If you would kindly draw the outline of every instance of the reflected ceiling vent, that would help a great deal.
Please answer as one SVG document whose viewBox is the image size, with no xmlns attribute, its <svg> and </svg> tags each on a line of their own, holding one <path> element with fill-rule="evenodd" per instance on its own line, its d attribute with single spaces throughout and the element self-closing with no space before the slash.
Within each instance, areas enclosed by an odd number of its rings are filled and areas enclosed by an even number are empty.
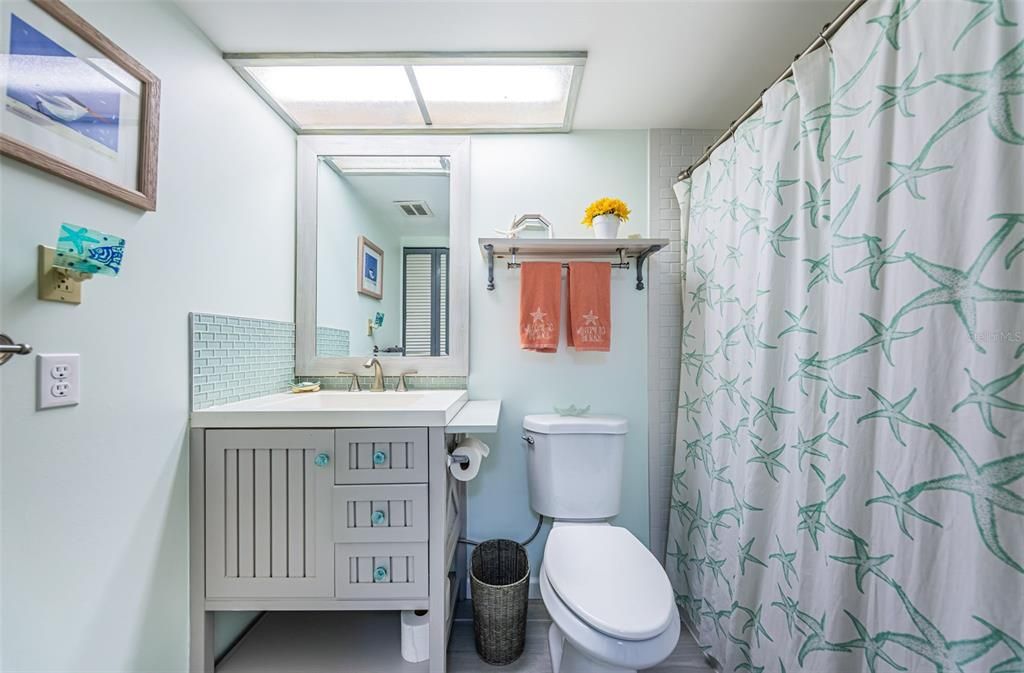
<svg viewBox="0 0 1024 673">
<path fill-rule="evenodd" d="M 433 213 L 425 201 L 394 201 L 395 205 L 399 207 L 406 216 L 413 217 L 433 217 Z"/>
</svg>

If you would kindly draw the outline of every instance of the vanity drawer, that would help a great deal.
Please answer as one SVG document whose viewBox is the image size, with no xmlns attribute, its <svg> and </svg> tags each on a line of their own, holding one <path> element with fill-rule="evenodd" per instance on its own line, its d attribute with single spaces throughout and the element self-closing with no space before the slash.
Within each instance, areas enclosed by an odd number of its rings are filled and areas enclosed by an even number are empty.
<svg viewBox="0 0 1024 673">
<path fill-rule="evenodd" d="M 340 429 L 335 431 L 335 484 L 345 484 L 411 483 L 427 481 L 427 430 L 423 428 L 376 428 L 372 429 Z"/>
<path fill-rule="evenodd" d="M 427 581 L 427 543 L 375 543 L 371 544 L 335 544 L 335 592 L 338 599 L 371 599 L 426 598 L 428 594 Z"/>
<path fill-rule="evenodd" d="M 361 485 L 335 486 L 333 490 L 333 534 L 335 542 L 425 542 L 428 538 L 427 484 L 391 484 L 387 485 Z"/>
</svg>

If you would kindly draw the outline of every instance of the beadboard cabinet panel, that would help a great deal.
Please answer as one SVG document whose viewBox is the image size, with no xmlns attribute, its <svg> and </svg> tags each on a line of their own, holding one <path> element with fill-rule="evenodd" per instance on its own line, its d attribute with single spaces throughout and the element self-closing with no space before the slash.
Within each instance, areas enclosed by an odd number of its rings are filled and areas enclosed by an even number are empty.
<svg viewBox="0 0 1024 673">
<path fill-rule="evenodd" d="M 333 597 L 333 549 L 331 511 L 332 505 L 334 436 L 331 430 L 209 430 L 206 437 L 206 471 L 205 488 L 206 510 L 206 595 L 211 598 Z"/>
</svg>

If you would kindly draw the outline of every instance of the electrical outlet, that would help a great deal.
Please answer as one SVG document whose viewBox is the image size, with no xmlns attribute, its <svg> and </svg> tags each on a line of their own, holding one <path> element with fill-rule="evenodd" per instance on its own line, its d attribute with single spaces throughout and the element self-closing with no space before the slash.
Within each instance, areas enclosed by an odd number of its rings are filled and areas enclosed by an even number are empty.
<svg viewBox="0 0 1024 673">
<path fill-rule="evenodd" d="M 51 248 L 42 245 L 38 247 L 38 271 L 37 275 L 38 299 L 71 304 L 80 304 L 82 300 L 81 282 L 60 271 L 53 266 L 55 251 Z"/>
<path fill-rule="evenodd" d="M 38 396 L 37 401 L 39 409 L 77 405 L 80 400 L 80 356 L 76 354 L 39 354 L 37 358 L 37 382 Z"/>
</svg>

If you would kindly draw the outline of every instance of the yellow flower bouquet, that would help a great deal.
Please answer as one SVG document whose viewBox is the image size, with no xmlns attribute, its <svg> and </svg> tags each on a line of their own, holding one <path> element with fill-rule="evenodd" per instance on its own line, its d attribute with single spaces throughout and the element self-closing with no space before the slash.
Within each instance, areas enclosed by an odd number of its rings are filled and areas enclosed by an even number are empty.
<svg viewBox="0 0 1024 673">
<path fill-rule="evenodd" d="M 582 223 L 589 228 L 593 228 L 596 237 L 608 239 L 617 237 L 618 228 L 621 222 L 629 219 L 630 211 L 626 203 L 618 199 L 605 197 L 594 202 L 587 207 Z"/>
<path fill-rule="evenodd" d="M 613 215 L 625 221 L 629 219 L 630 211 L 626 203 L 618 199 L 605 197 L 594 202 L 587 207 L 582 223 L 589 228 L 593 226 L 593 218 L 603 215 Z"/>
</svg>

